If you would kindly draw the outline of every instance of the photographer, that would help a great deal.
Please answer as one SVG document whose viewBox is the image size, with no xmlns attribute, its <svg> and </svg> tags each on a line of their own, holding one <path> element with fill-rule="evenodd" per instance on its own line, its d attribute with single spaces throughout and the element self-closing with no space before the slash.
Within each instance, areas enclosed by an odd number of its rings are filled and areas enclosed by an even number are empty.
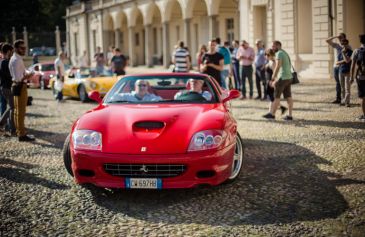
<svg viewBox="0 0 365 237">
<path fill-rule="evenodd" d="M 341 53 L 339 56 L 339 60 L 336 64 L 339 68 L 339 76 L 341 88 L 341 97 L 343 98 L 340 104 L 342 106 L 346 105 L 344 106 L 350 107 L 350 90 L 351 88 L 350 77 L 351 57 L 353 52 L 349 46 L 349 41 L 346 39 L 342 39 L 341 42 L 342 48 Z"/>
</svg>

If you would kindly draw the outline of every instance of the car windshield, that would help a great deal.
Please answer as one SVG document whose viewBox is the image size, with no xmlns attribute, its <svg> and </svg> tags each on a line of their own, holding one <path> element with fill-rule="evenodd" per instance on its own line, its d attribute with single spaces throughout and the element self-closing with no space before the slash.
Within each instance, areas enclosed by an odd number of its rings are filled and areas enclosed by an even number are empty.
<svg viewBox="0 0 365 237">
<path fill-rule="evenodd" d="M 54 71 L 55 70 L 54 65 L 55 64 L 42 64 L 41 66 L 41 70 L 44 71 Z"/>
<path fill-rule="evenodd" d="M 105 69 L 100 73 L 98 74 L 95 68 L 79 68 L 81 69 L 77 69 L 76 74 L 76 78 L 85 78 L 102 77 L 108 77 L 113 76 L 113 72 L 112 74 L 111 70 Z"/>
<path fill-rule="evenodd" d="M 204 76 L 196 74 L 198 75 L 178 76 L 169 75 L 155 76 L 127 76 L 117 82 L 106 96 L 104 99 L 104 103 L 114 104 L 123 103 L 203 103 L 215 103 L 218 101 L 216 91 L 210 81 Z"/>
</svg>

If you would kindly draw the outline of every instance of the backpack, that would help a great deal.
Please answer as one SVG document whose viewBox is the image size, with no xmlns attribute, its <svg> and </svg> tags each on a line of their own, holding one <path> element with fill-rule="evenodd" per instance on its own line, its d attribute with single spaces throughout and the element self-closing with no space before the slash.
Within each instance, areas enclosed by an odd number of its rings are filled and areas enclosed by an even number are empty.
<svg viewBox="0 0 365 237">
<path fill-rule="evenodd" d="M 365 75 L 365 47 L 364 49 L 363 47 L 359 49 L 357 57 L 356 63 L 358 66 L 358 75 Z"/>
</svg>

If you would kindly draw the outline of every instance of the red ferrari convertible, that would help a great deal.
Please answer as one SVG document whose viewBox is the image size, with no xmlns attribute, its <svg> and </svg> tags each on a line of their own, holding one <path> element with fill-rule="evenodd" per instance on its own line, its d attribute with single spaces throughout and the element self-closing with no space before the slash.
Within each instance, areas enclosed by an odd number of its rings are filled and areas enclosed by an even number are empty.
<svg viewBox="0 0 365 237">
<path fill-rule="evenodd" d="M 202 185 L 218 185 L 224 182 L 234 181 L 239 175 L 242 167 L 244 150 L 240 136 L 237 131 L 237 124 L 231 113 L 230 100 L 237 98 L 241 95 L 237 90 L 223 90 L 216 81 L 207 75 L 189 73 L 179 74 L 168 74 L 148 74 L 125 76 L 117 82 L 102 100 L 97 91 L 90 92 L 89 97 L 100 103 L 97 107 L 83 115 L 73 124 L 71 132 L 65 142 L 63 152 L 65 168 L 78 184 L 90 183 L 100 187 L 110 188 L 147 189 L 191 188 Z"/>
</svg>

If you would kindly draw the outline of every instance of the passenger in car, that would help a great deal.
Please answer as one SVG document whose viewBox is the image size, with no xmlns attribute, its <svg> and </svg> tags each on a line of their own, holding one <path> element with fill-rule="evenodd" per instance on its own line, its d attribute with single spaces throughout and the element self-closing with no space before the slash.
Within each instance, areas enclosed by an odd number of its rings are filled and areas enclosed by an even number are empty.
<svg viewBox="0 0 365 237">
<path fill-rule="evenodd" d="M 137 80 L 135 84 L 135 90 L 130 92 L 131 93 L 120 93 L 114 96 L 113 99 L 115 101 L 127 101 L 131 102 L 146 101 L 158 101 L 163 100 L 161 97 L 154 94 L 148 92 L 149 85 L 148 81 L 142 80 Z"/>
<path fill-rule="evenodd" d="M 189 95 L 198 94 L 207 101 L 211 101 L 212 99 L 212 94 L 208 91 L 203 91 L 203 86 L 204 82 L 203 80 L 195 79 L 189 79 L 188 86 L 186 87 L 191 89 L 187 90 L 179 91 L 174 97 L 175 100 L 184 99 L 188 99 L 188 101 L 190 97 L 192 98 L 194 98 Z"/>
</svg>

